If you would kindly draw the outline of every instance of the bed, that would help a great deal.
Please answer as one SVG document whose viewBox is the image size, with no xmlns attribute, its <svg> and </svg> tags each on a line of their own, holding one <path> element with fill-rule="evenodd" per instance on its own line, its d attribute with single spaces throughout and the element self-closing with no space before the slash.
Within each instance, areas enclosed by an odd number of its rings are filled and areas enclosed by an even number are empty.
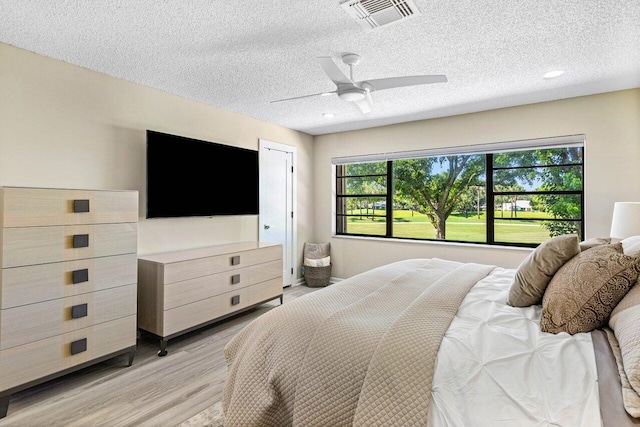
<svg viewBox="0 0 640 427">
<path fill-rule="evenodd" d="M 640 414 L 636 391 L 638 354 L 633 316 L 640 305 L 640 286 L 633 287 L 640 274 L 640 258 L 630 255 L 622 243 L 578 247 L 577 238 L 567 253 L 560 253 L 553 244 L 540 245 L 517 270 L 488 265 L 455 262 L 436 258 L 403 260 L 378 267 L 277 307 L 251 322 L 224 347 L 229 370 L 222 395 L 226 426 L 537 426 L 621 426 L 638 424 Z M 608 284 L 607 292 L 597 295 L 609 308 L 604 324 L 587 300 L 588 316 L 577 321 L 558 317 L 555 295 L 567 296 L 562 281 L 580 280 L 581 271 Z M 522 287 L 518 296 L 515 283 L 527 274 L 546 283 L 540 291 Z M 619 262 L 594 274 L 590 267 L 603 268 L 602 257 Z M 599 326 L 585 333 L 574 329 L 596 322 Z M 580 291 L 593 297 L 593 287 Z M 609 320 L 619 318 L 615 331 Z M 588 265 L 584 252 L 591 252 Z"/>
</svg>

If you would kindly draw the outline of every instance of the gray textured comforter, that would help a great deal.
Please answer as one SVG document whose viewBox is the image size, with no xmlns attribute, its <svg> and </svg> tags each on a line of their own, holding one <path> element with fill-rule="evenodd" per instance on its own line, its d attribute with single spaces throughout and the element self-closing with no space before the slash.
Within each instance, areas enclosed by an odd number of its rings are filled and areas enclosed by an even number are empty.
<svg viewBox="0 0 640 427">
<path fill-rule="evenodd" d="M 491 272 L 495 266 L 453 262 L 436 259 L 416 259 L 397 262 L 371 270 L 273 309 L 248 325 L 224 348 L 229 370 L 222 397 L 227 426 L 367 426 L 392 426 L 427 425 L 431 384 L 436 356 L 442 339 L 462 300 L 473 285 Z"/>
</svg>

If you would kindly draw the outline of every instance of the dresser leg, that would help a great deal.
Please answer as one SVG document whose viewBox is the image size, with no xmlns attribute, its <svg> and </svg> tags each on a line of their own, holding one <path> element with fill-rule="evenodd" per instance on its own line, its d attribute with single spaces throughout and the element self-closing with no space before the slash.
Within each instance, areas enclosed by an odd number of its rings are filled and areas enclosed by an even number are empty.
<svg viewBox="0 0 640 427">
<path fill-rule="evenodd" d="M 128 355 L 128 367 L 132 366 L 133 362 L 135 356 L 136 348 L 135 346 L 131 347 L 130 347 Z"/>
<path fill-rule="evenodd" d="M 166 351 L 167 344 L 167 340 L 163 339 L 161 339 L 160 342 L 160 349 L 158 352 L 158 356 L 162 357 L 167 355 L 167 349 Z"/>
<path fill-rule="evenodd" d="M 283 295 L 281 295 L 280 298 L 280 303 L 282 306 L 283 302 Z"/>
<path fill-rule="evenodd" d="M 1 397 L 0 398 L 0 418 L 2 418 L 6 417 L 8 410 L 9 403 L 11 396 L 12 395 L 6 395 Z"/>
</svg>

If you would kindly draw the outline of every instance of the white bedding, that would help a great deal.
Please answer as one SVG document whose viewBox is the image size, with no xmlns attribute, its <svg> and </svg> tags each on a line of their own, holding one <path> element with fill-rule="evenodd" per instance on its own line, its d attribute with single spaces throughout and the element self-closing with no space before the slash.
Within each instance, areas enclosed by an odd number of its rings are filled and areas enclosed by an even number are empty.
<svg viewBox="0 0 640 427">
<path fill-rule="evenodd" d="M 515 308 L 506 304 L 509 287 L 515 271 L 498 268 L 476 284 L 466 296 L 445 335 L 438 353 L 432 387 L 429 422 L 432 427 L 449 426 L 547 426 L 580 427 L 601 426 L 596 365 L 590 334 L 581 333 L 572 336 L 565 333 L 554 335 L 540 332 L 539 322 L 541 309 L 539 305 L 525 308 Z"/>
</svg>

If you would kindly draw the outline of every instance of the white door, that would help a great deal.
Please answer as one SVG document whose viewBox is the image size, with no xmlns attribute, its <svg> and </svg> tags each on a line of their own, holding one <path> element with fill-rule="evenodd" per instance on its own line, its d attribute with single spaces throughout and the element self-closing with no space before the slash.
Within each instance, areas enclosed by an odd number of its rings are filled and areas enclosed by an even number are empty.
<svg viewBox="0 0 640 427">
<path fill-rule="evenodd" d="M 296 148 L 260 139 L 260 195 L 259 218 L 259 241 L 278 243 L 283 245 L 283 287 L 289 286 L 295 283 L 294 273 L 297 269 L 295 255 L 295 219 L 293 210 L 295 195 L 295 176 L 294 171 L 295 149 Z"/>
</svg>

